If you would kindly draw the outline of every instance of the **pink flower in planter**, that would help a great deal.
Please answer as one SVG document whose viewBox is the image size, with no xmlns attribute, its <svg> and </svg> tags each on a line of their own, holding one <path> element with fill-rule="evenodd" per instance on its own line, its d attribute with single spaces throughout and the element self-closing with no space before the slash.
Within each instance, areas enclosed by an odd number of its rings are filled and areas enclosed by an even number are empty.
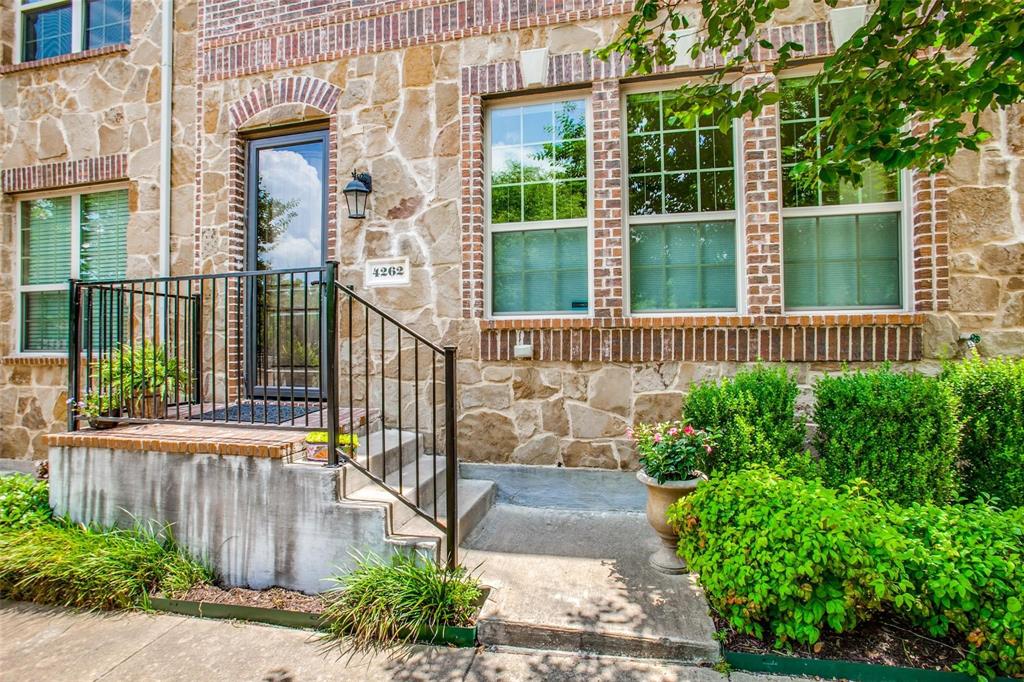
<svg viewBox="0 0 1024 682">
<path fill-rule="evenodd" d="M 686 425 L 684 428 L 684 434 L 688 436 L 690 436 L 694 434 L 695 433 L 695 429 L 690 425 Z"/>
<path fill-rule="evenodd" d="M 634 433 L 632 429 L 630 428 L 631 429 L 627 429 L 626 436 L 630 439 L 634 439 Z"/>
<path fill-rule="evenodd" d="M 662 435 L 660 433 L 656 433 L 653 435 L 653 439 L 655 443 L 660 443 L 662 439 Z"/>
<path fill-rule="evenodd" d="M 673 427 L 669 429 L 668 433 L 670 436 L 674 436 L 678 435 L 678 429 L 674 427 Z"/>
</svg>

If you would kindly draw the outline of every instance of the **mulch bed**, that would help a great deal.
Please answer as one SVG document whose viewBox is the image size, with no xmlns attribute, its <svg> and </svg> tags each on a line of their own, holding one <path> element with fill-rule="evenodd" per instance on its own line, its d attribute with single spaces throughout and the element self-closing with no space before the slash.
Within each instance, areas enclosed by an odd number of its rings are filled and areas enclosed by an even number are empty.
<svg viewBox="0 0 1024 682">
<path fill-rule="evenodd" d="M 226 589 L 212 585 L 200 585 L 192 588 L 186 593 L 173 596 L 178 600 L 268 608 L 318 614 L 324 611 L 324 600 L 318 596 L 312 596 L 299 592 L 276 587 L 265 590 L 256 590 L 234 587 Z"/>
<path fill-rule="evenodd" d="M 950 671 L 955 664 L 963 660 L 965 648 L 962 641 L 953 638 L 937 639 L 896 620 L 864 623 L 852 631 L 844 634 L 827 633 L 813 646 L 799 645 L 790 650 L 778 650 L 773 647 L 774 638 L 760 639 L 734 631 L 716 614 L 714 618 L 718 629 L 729 633 L 723 644 L 727 650 L 747 653 L 785 655 L 803 658 L 851 661 L 903 667 Z"/>
</svg>

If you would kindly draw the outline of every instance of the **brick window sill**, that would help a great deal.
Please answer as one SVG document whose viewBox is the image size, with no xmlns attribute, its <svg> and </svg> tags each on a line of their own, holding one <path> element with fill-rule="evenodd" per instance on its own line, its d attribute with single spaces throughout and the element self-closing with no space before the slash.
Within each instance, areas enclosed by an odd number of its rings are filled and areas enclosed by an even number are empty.
<svg viewBox="0 0 1024 682">
<path fill-rule="evenodd" d="M 38 354 L 19 354 L 17 355 L 10 355 L 0 358 L 0 364 L 7 365 L 30 366 L 66 366 L 68 362 L 67 355 Z"/>
<path fill-rule="evenodd" d="M 892 325 L 923 325 L 924 317 L 921 313 L 893 312 L 889 313 L 830 313 L 767 315 L 740 315 L 734 314 L 681 316 L 584 318 L 579 317 L 547 318 L 488 319 L 480 321 L 480 331 L 567 329 L 628 329 L 683 328 L 782 327 L 823 327 L 846 326 L 852 327 Z"/>
<path fill-rule="evenodd" d="M 130 46 L 126 43 L 119 43 L 96 48 L 90 49 L 47 58 L 23 62 L 16 64 L 10 64 L 0 65 L 0 75 L 42 68 L 79 62 L 106 55 L 126 53 Z"/>
</svg>

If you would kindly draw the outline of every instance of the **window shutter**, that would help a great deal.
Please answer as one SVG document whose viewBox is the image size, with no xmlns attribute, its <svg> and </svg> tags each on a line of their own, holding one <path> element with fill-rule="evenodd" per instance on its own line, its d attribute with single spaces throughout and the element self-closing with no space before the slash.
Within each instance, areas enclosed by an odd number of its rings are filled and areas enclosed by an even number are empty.
<svg viewBox="0 0 1024 682">
<path fill-rule="evenodd" d="M 128 190 L 116 190 L 112 191 L 83 195 L 81 199 L 81 254 L 80 279 L 85 280 L 124 278 L 126 268 L 126 240 L 128 216 Z"/>
</svg>

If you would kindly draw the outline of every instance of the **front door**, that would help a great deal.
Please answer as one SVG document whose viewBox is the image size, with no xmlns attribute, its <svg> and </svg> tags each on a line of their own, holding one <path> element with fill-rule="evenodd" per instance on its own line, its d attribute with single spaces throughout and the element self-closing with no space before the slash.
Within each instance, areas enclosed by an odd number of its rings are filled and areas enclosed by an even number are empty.
<svg viewBox="0 0 1024 682">
<path fill-rule="evenodd" d="M 325 262 L 327 185 L 326 159 L 327 131 L 317 131 L 252 140 L 248 151 L 247 270 L 274 271 L 319 267 Z M 252 301 L 247 332 L 247 385 L 252 396 L 299 400 L 318 397 L 320 381 L 319 273 L 278 273 L 251 279 L 248 301 Z"/>
</svg>

